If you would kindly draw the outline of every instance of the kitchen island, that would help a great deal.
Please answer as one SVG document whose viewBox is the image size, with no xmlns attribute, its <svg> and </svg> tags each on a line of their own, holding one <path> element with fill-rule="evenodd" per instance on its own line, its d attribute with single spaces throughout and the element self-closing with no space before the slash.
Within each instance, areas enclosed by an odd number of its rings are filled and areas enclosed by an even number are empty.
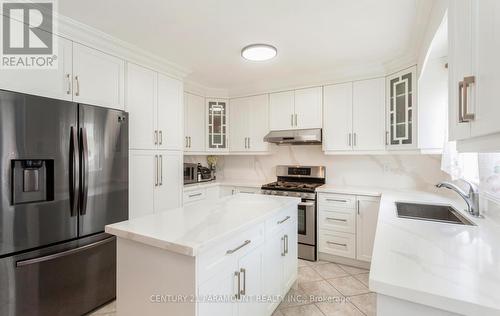
<svg viewBox="0 0 500 316">
<path fill-rule="evenodd" d="M 106 226 L 106 232 L 117 236 L 117 311 L 119 316 L 136 315 L 157 315 L 210 316 L 239 315 L 270 316 L 279 303 L 279 298 L 287 293 L 297 277 L 297 206 L 301 200 L 297 198 L 247 194 L 238 194 L 210 202 L 204 202 Z"/>
</svg>

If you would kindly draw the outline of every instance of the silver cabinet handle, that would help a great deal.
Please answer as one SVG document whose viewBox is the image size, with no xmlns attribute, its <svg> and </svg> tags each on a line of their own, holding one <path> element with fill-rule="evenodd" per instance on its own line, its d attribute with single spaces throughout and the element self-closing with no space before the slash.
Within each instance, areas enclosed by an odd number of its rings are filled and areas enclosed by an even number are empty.
<svg viewBox="0 0 500 316">
<path fill-rule="evenodd" d="M 188 138 L 189 137 L 185 136 L 185 147 L 188 148 Z"/>
<path fill-rule="evenodd" d="M 189 148 L 191 148 L 192 144 L 191 140 L 191 136 L 188 137 L 189 143 Z"/>
<path fill-rule="evenodd" d="M 352 135 L 350 132 L 348 135 L 348 146 L 351 147 L 352 145 L 351 146 L 352 142 L 351 141 Z"/>
<path fill-rule="evenodd" d="M 155 175 L 155 185 L 157 188 L 158 184 L 158 155 L 155 155 L 155 173 L 154 171 Z"/>
<path fill-rule="evenodd" d="M 277 223 L 278 225 L 283 223 L 290 219 L 291 217 L 290 216 L 286 216 L 283 220 L 277 221 Z"/>
<path fill-rule="evenodd" d="M 235 297 L 238 301 L 241 297 L 240 291 L 241 285 L 241 279 L 240 272 L 238 271 L 235 272 L 235 276 L 237 279 L 237 291 L 235 295 Z"/>
<path fill-rule="evenodd" d="M 357 200 L 357 214 L 360 215 L 360 200 Z"/>
<path fill-rule="evenodd" d="M 355 146 L 356 148 L 357 144 L 357 133 L 354 133 L 353 142 L 353 146 Z"/>
<path fill-rule="evenodd" d="M 330 241 L 327 241 L 328 244 L 338 245 L 340 246 L 347 247 L 347 244 L 343 243 L 338 243 Z"/>
<path fill-rule="evenodd" d="M 286 254 L 285 253 L 285 240 L 284 236 L 282 237 L 281 238 L 281 243 L 282 241 L 281 248 L 282 246 L 281 255 L 283 258 Z"/>
<path fill-rule="evenodd" d="M 203 194 L 201 193 L 196 193 L 194 194 L 190 194 L 188 197 L 190 198 L 200 196 Z"/>
<path fill-rule="evenodd" d="M 341 219 L 328 217 L 325 219 L 335 221 L 347 222 L 347 219 Z"/>
<path fill-rule="evenodd" d="M 291 125 L 293 128 L 294 124 L 292 123 L 294 123 L 293 119 L 294 121 L 294 114 L 291 114 Z"/>
<path fill-rule="evenodd" d="M 386 131 L 385 134 L 385 142 L 386 146 L 389 145 L 388 137 L 389 135 L 389 131 Z"/>
<path fill-rule="evenodd" d="M 237 247 L 233 249 L 228 250 L 227 249 L 226 254 L 232 254 L 244 247 L 251 243 L 251 240 L 246 240 L 244 243 Z"/>
<path fill-rule="evenodd" d="M 69 95 L 71 94 L 71 89 L 72 85 L 71 80 L 71 76 L 70 74 L 66 74 L 67 84 L 68 84 L 66 93 Z"/>
<path fill-rule="evenodd" d="M 326 201 L 334 202 L 338 202 L 347 203 L 347 200 L 337 199 L 335 199 L 327 198 Z"/>
<path fill-rule="evenodd" d="M 240 270 L 240 276 L 242 273 L 243 277 L 243 286 L 240 292 L 241 295 L 246 295 L 246 269 L 242 268 Z"/>
<path fill-rule="evenodd" d="M 163 139 L 162 134 L 162 130 L 160 130 L 159 133 L 159 145 L 162 145 L 162 141 Z"/>
<path fill-rule="evenodd" d="M 285 249 L 284 251 L 285 255 L 288 254 L 289 250 L 288 239 L 288 235 L 284 235 L 285 243 Z"/>
<path fill-rule="evenodd" d="M 251 143 L 250 140 L 252 138 L 248 137 L 248 149 L 252 148 L 251 147 Z"/>
<path fill-rule="evenodd" d="M 158 143 L 158 132 L 156 129 L 154 132 L 154 144 L 157 145 Z"/>
<path fill-rule="evenodd" d="M 76 89 L 75 94 L 77 96 L 81 95 L 80 94 L 79 76 L 75 76 Z"/>
<path fill-rule="evenodd" d="M 159 185 L 162 186 L 163 184 L 163 155 L 159 155 L 159 178 L 160 176 Z"/>
<path fill-rule="evenodd" d="M 461 115 L 462 121 L 460 122 L 469 122 L 475 119 L 475 114 L 473 113 L 469 113 L 468 110 L 468 89 L 471 84 L 475 83 L 475 77 L 473 76 L 467 76 L 469 77 L 464 77 L 464 79 L 461 83 L 462 85 L 461 89 L 463 93 L 463 99 L 461 103 L 463 108 Z"/>
<path fill-rule="evenodd" d="M 295 116 L 295 127 L 297 127 L 297 114 L 293 115 Z"/>
</svg>

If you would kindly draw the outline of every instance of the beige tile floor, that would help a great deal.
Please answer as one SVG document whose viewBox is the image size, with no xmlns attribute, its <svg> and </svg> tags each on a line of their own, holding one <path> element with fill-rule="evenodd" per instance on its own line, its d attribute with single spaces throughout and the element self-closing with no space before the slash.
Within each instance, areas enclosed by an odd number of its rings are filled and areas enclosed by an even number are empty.
<svg viewBox="0 0 500 316">
<path fill-rule="evenodd" d="M 313 263 L 299 259 L 299 269 L 297 281 L 278 308 L 272 316 L 371 316 L 376 315 L 376 295 L 368 290 L 368 279 L 369 271 L 353 267 L 338 264 L 319 261 Z M 116 316 L 116 303 L 112 302 L 87 316 Z"/>
</svg>

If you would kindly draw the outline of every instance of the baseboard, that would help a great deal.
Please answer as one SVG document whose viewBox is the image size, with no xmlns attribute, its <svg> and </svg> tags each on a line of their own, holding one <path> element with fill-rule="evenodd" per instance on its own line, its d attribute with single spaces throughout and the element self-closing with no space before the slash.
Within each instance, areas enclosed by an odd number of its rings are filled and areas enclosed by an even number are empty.
<svg viewBox="0 0 500 316">
<path fill-rule="evenodd" d="M 319 252 L 318 255 L 318 259 L 324 261 L 325 261 L 347 265 L 365 269 L 370 269 L 370 267 L 371 263 L 369 262 L 362 261 L 344 257 L 328 254 Z"/>
</svg>

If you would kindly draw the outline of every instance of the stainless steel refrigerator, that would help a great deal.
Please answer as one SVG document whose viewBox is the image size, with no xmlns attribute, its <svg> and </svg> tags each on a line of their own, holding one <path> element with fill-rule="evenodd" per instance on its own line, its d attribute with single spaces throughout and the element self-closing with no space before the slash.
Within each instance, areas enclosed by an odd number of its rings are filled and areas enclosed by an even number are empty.
<svg viewBox="0 0 500 316">
<path fill-rule="evenodd" d="M 116 238 L 104 233 L 104 225 L 128 219 L 128 116 L 126 112 L 0 90 L 0 316 L 21 315 L 82 315 L 113 299 L 116 291 Z"/>
</svg>

